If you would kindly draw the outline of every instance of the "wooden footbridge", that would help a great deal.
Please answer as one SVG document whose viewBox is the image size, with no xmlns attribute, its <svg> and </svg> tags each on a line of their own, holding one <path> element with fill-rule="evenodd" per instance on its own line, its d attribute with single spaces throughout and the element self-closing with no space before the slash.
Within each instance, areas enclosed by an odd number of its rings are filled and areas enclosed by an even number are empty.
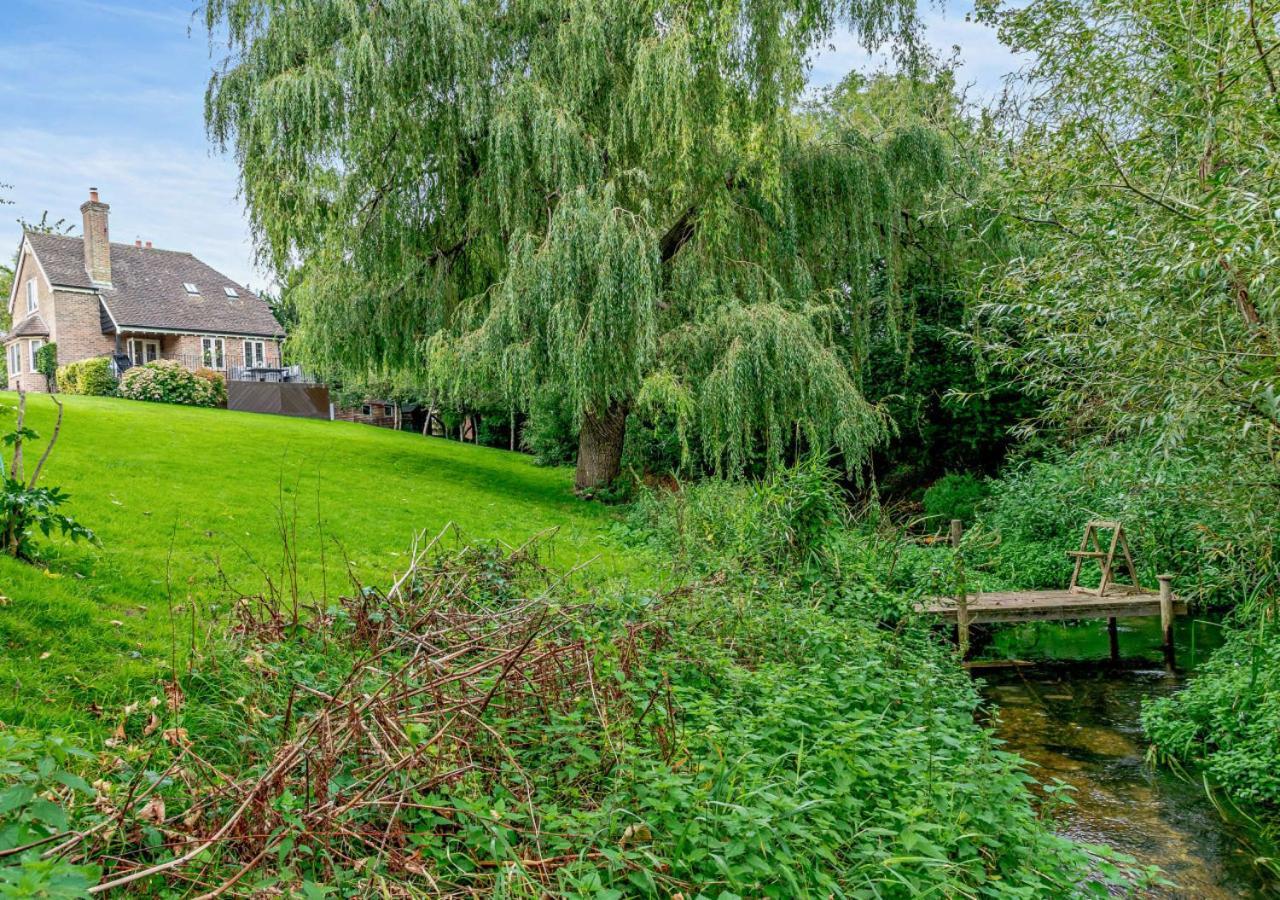
<svg viewBox="0 0 1280 900">
<path fill-rule="evenodd" d="M 1172 575 L 1158 575 L 1159 590 L 1151 591 L 1140 586 L 1121 522 L 1093 521 L 1086 524 L 1079 549 L 1067 553 L 1076 560 L 1069 587 L 1064 590 L 1009 591 L 968 593 L 954 598 L 934 597 L 921 605 L 920 610 L 956 625 L 962 651 L 967 655 L 969 626 L 976 624 L 1047 620 L 1108 619 L 1111 657 L 1119 658 L 1117 618 L 1160 617 L 1162 638 L 1167 660 L 1172 658 L 1174 616 L 1187 614 L 1187 604 L 1172 593 Z M 1082 571 L 1089 561 L 1098 561 L 1101 572 L 1097 588 L 1081 584 Z M 953 547 L 960 544 L 960 521 L 951 522 L 951 540 Z M 1104 530 L 1111 532 L 1104 551 L 1101 534 Z M 1116 581 L 1117 574 L 1127 575 L 1127 582 Z"/>
</svg>

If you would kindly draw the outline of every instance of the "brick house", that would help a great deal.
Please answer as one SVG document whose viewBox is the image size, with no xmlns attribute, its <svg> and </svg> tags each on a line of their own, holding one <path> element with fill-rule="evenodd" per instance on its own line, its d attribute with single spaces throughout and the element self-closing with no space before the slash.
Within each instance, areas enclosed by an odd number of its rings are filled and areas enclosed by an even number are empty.
<svg viewBox="0 0 1280 900">
<path fill-rule="evenodd" d="M 8 306 L 13 326 L 3 337 L 10 389 L 47 390 L 44 376 L 35 371 L 36 352 L 45 342 L 56 342 L 59 366 L 100 355 L 113 358 L 118 370 L 158 359 L 172 359 L 189 368 L 209 367 L 225 374 L 281 365 L 280 346 L 285 334 L 264 300 L 188 253 L 153 248 L 150 242 L 129 244 L 109 243 L 107 206 L 94 188 L 82 206 L 83 238 L 24 231 Z"/>
</svg>

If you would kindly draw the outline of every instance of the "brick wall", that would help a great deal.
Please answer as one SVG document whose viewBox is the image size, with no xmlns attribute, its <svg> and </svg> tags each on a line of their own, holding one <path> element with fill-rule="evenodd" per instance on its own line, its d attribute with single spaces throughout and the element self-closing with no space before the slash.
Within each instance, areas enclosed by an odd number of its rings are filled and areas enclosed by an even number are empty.
<svg viewBox="0 0 1280 900">
<path fill-rule="evenodd" d="M 47 391 L 46 380 L 44 376 L 31 370 L 31 343 L 32 339 L 23 337 L 7 341 L 4 347 L 6 367 L 8 364 L 10 347 L 16 343 L 20 348 L 22 356 L 22 375 L 15 376 L 10 371 L 8 385 L 9 390 L 42 391 Z"/>
<path fill-rule="evenodd" d="M 197 360 L 202 358 L 202 339 L 206 337 L 219 337 L 207 335 L 167 335 L 161 352 L 167 355 L 177 354 L 184 362 L 189 359 Z M 240 367 L 245 365 L 244 337 L 222 336 L 224 351 L 224 366 L 229 367 Z M 264 344 L 265 364 L 271 366 L 279 365 L 281 360 L 279 341 L 262 338 Z"/>
<path fill-rule="evenodd" d="M 54 313 L 54 299 L 50 288 L 31 255 L 24 252 L 14 277 L 16 291 L 11 309 L 13 324 L 18 324 L 29 315 L 27 305 L 27 282 L 34 277 L 36 284 L 38 305 L 36 310 L 48 326 Z M 22 355 L 22 371 L 20 376 L 9 371 L 8 388 L 12 390 L 45 391 L 47 387 L 45 377 L 32 371 L 30 356 L 30 338 L 22 337 L 6 341 L 4 346 L 6 367 L 9 359 L 9 349 L 15 342 L 20 346 Z"/>
<path fill-rule="evenodd" d="M 51 338 L 58 344 L 58 362 L 62 365 L 93 357 L 108 355 L 114 352 L 114 336 L 102 333 L 98 296 L 94 294 L 57 290 L 52 295 L 52 316 L 45 318 L 50 328 Z"/>
</svg>

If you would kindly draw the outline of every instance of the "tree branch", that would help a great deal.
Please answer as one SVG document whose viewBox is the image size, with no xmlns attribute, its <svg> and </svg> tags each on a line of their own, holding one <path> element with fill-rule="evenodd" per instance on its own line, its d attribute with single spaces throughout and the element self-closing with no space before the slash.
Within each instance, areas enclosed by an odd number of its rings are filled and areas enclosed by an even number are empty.
<svg viewBox="0 0 1280 900">
<path fill-rule="evenodd" d="M 1256 50 L 1258 61 L 1264 70 L 1274 102 L 1280 103 L 1280 88 L 1278 88 L 1276 77 L 1267 58 L 1267 54 L 1264 50 L 1257 24 L 1256 15 L 1256 0 L 1250 0 L 1248 22 Z"/>
<path fill-rule="evenodd" d="M 52 435 L 31 476 L 28 487 L 33 488 L 59 436 L 64 412 L 64 406 L 56 395 L 50 394 L 51 398 L 57 407 L 57 417 Z"/>
</svg>

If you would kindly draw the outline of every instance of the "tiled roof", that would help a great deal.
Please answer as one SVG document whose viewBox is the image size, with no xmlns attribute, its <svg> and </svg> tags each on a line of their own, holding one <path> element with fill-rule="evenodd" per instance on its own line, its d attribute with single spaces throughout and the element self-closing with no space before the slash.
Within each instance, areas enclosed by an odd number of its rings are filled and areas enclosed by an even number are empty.
<svg viewBox="0 0 1280 900">
<path fill-rule="evenodd" d="M 39 314 L 32 314 L 15 325 L 5 337 L 6 339 L 20 337 L 47 337 L 50 333 L 47 326 Z"/>
<path fill-rule="evenodd" d="M 97 291 L 119 330 L 154 328 L 179 331 L 273 336 L 283 336 L 283 331 L 265 302 L 255 294 L 187 253 L 114 243 L 110 244 L 112 285 L 109 289 L 92 283 L 85 270 L 82 238 L 29 232 L 24 234 L 53 285 Z M 187 294 L 183 283 L 193 283 L 201 292 L 197 295 Z M 224 288 L 232 288 L 238 296 L 230 298 Z"/>
</svg>

